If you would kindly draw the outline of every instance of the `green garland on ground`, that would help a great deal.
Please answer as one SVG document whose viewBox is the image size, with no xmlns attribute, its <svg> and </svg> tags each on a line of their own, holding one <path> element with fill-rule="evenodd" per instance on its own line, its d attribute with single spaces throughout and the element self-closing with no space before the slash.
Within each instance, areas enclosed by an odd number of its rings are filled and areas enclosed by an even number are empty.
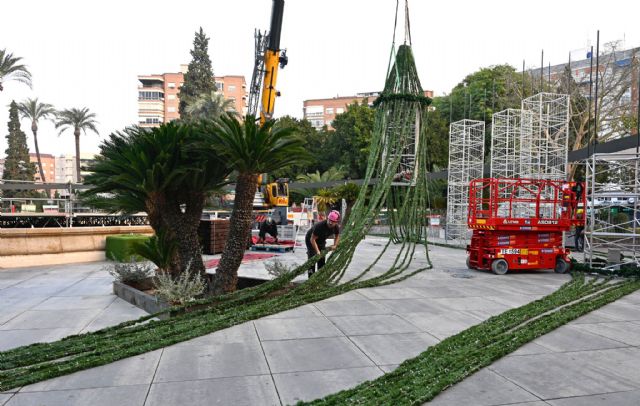
<svg viewBox="0 0 640 406">
<path fill-rule="evenodd" d="M 550 295 L 519 308 L 510 310 L 444 340 L 428 349 L 417 357 L 404 362 L 395 370 L 375 380 L 365 382 L 352 389 L 346 390 L 309 403 L 298 403 L 314 405 L 419 405 L 432 399 L 440 392 L 534 339 L 562 325 L 640 288 L 640 280 L 613 281 L 593 278 L 587 281 L 583 274 L 576 274 L 572 280 Z"/>
<path fill-rule="evenodd" d="M 372 189 L 363 185 L 341 237 L 341 243 L 328 259 L 325 267 L 305 283 L 275 297 L 273 293 L 285 289 L 295 277 L 303 273 L 320 259 L 316 256 L 290 273 L 257 287 L 199 301 L 90 333 L 70 336 L 58 342 L 34 344 L 0 353 L 0 390 L 5 390 L 101 365 L 204 335 L 244 322 L 324 299 L 356 289 L 395 283 L 431 267 L 428 254 L 424 222 L 428 208 L 428 197 L 426 175 L 426 109 L 419 99 L 404 97 L 390 97 L 380 103 L 376 111 L 376 124 L 372 139 L 365 184 L 376 176 L 379 180 Z M 346 275 L 357 246 L 383 206 L 391 212 L 391 227 L 393 234 L 377 258 L 366 268 L 356 275 Z M 401 45 L 396 55 L 384 90 L 385 94 L 423 95 L 410 47 Z M 409 145 L 416 144 L 413 186 L 391 187 L 402 157 Z M 391 266 L 379 275 L 370 272 L 387 251 L 392 242 L 396 243 L 398 252 Z M 428 266 L 409 271 L 409 267 L 418 246 L 423 246 Z M 154 320 L 157 315 L 169 312 L 175 317 L 160 321 Z"/>
</svg>

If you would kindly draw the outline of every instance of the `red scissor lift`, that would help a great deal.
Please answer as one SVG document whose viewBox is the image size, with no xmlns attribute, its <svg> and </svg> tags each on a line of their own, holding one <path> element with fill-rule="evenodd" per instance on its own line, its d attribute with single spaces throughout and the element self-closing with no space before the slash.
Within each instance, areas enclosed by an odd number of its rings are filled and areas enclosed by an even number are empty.
<svg viewBox="0 0 640 406">
<path fill-rule="evenodd" d="M 535 179 L 511 179 L 485 178 L 473 180 L 470 185 L 468 225 L 473 231 L 471 242 L 467 247 L 467 267 L 474 269 L 492 270 L 496 274 L 504 274 L 510 270 L 537 269 L 553 269 L 560 274 L 569 270 L 570 262 L 568 257 L 569 251 L 563 245 L 563 232 L 568 230 L 573 226 L 584 226 L 584 217 L 577 208 L 585 209 L 585 195 L 576 196 L 576 182 Z"/>
</svg>

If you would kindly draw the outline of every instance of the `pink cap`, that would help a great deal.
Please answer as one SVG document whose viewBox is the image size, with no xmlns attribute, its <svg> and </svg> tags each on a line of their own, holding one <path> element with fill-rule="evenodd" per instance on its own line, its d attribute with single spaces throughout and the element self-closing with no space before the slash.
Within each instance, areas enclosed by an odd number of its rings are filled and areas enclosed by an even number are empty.
<svg viewBox="0 0 640 406">
<path fill-rule="evenodd" d="M 334 210 L 330 212 L 327 219 L 333 222 L 338 222 L 340 219 L 340 214 L 338 211 Z"/>
</svg>

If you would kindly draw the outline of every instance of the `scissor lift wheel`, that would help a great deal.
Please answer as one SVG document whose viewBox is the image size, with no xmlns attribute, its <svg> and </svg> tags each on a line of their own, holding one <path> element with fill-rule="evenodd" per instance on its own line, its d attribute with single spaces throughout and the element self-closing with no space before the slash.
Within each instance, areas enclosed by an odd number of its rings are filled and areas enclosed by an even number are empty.
<svg viewBox="0 0 640 406">
<path fill-rule="evenodd" d="M 507 261 L 504 259 L 497 259 L 493 261 L 491 265 L 491 269 L 495 274 L 499 275 L 503 275 L 507 273 L 509 267 Z"/>
<path fill-rule="evenodd" d="M 556 264 L 554 270 L 556 273 L 563 274 L 569 269 L 569 265 L 565 259 L 561 258 L 557 258 L 556 260 Z"/>
</svg>

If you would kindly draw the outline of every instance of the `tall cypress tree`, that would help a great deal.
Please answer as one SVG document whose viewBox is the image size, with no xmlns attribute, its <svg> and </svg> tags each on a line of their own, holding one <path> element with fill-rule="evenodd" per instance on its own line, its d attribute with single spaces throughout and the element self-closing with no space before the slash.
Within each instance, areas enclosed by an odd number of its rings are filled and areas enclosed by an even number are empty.
<svg viewBox="0 0 640 406">
<path fill-rule="evenodd" d="M 12 101 L 9 111 L 8 134 L 6 135 L 8 147 L 5 152 L 6 155 L 3 176 L 3 180 L 34 181 L 35 165 L 30 162 L 29 153 L 27 143 L 26 134 L 21 130 L 16 101 Z M 33 192 L 25 191 L 5 190 L 2 197 L 29 197 L 33 195 Z"/>
<path fill-rule="evenodd" d="M 186 106 L 191 103 L 199 96 L 203 94 L 209 94 L 216 89 L 212 65 L 208 52 L 208 45 L 209 39 L 205 34 L 201 26 L 198 32 L 195 33 L 194 45 L 193 50 L 190 51 L 192 59 L 189 64 L 187 73 L 185 75 L 184 82 L 178 94 L 180 100 L 179 109 L 180 115 L 182 119 L 189 119 L 188 114 L 186 112 Z"/>
</svg>

